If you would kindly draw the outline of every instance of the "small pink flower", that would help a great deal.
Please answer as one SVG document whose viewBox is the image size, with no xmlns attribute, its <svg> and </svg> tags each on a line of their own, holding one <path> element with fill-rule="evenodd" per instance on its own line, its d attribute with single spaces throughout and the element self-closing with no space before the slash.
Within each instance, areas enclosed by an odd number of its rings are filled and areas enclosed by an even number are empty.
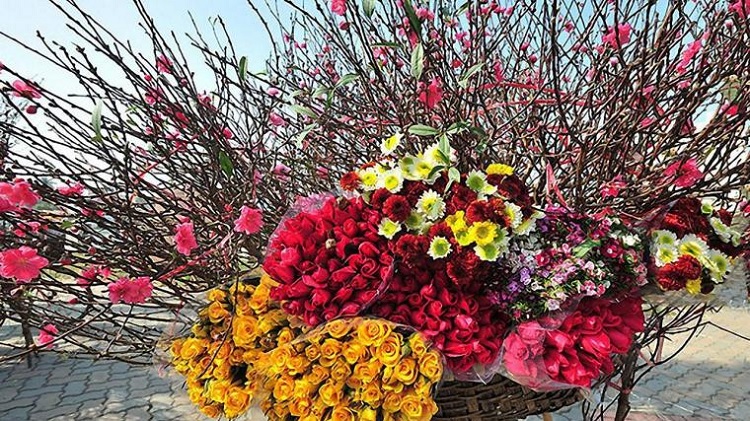
<svg viewBox="0 0 750 421">
<path fill-rule="evenodd" d="M 16 80 L 12 85 L 14 90 L 13 94 L 17 97 L 22 97 L 28 99 L 36 99 L 41 98 L 41 94 L 38 89 L 33 85 L 25 82 L 21 80 Z"/>
<path fill-rule="evenodd" d="M 291 172 L 291 168 L 282 163 L 278 163 L 272 170 L 272 174 L 282 180 L 287 180 L 289 179 L 289 175 Z"/>
<path fill-rule="evenodd" d="M 156 59 L 157 70 L 161 73 L 171 74 L 172 70 L 173 64 L 166 56 L 162 55 Z"/>
<path fill-rule="evenodd" d="M 678 160 L 669 165 L 664 172 L 664 176 L 673 181 L 675 186 L 681 188 L 693 186 L 695 183 L 703 178 L 703 174 L 697 166 L 697 162 L 695 158 L 691 158 L 686 160 Z"/>
<path fill-rule="evenodd" d="M 124 277 L 108 285 L 109 299 L 113 304 L 117 304 L 121 301 L 128 304 L 137 304 L 144 303 L 147 299 L 151 297 L 153 289 L 153 285 L 149 277 L 140 277 L 132 279 Z"/>
<path fill-rule="evenodd" d="M 274 112 L 271 112 L 269 116 L 269 120 L 271 124 L 278 127 L 282 127 L 286 125 L 286 122 L 282 116 Z"/>
<path fill-rule="evenodd" d="M 603 44 L 607 45 L 615 49 L 618 49 L 625 45 L 630 41 L 630 37 L 632 29 L 631 25 L 627 23 L 623 24 L 618 24 L 616 31 L 614 27 L 608 27 L 606 33 L 602 36 L 602 40 Z"/>
<path fill-rule="evenodd" d="M 17 179 L 12 183 L 0 183 L 0 211 L 11 211 L 18 207 L 23 207 L 30 208 L 36 205 L 40 198 L 31 188 L 29 183 L 21 179 Z"/>
<path fill-rule="evenodd" d="M 67 185 L 61 186 L 57 188 L 58 193 L 64 196 L 77 196 L 83 194 L 84 186 L 79 182 L 77 182 L 73 185 Z"/>
<path fill-rule="evenodd" d="M 39 276 L 41 269 L 45 268 L 49 263 L 47 259 L 37 254 L 37 250 L 26 246 L 21 246 L 20 248 L 7 250 L 0 254 L 0 276 L 7 278 L 15 278 L 17 283 L 26 283 Z"/>
<path fill-rule="evenodd" d="M 340 16 L 344 16 L 346 13 L 347 9 L 346 0 L 331 0 L 331 3 L 330 8 L 333 13 Z"/>
<path fill-rule="evenodd" d="M 229 139 L 233 139 L 234 137 L 234 135 L 230 128 L 225 128 L 222 130 L 222 134 L 224 138 Z"/>
<path fill-rule="evenodd" d="M 31 114 L 32 115 L 37 113 L 38 107 L 35 105 L 29 105 L 25 110 L 27 114 Z"/>
<path fill-rule="evenodd" d="M 628 186 L 624 181 L 622 175 L 618 175 L 603 186 L 600 191 L 603 198 L 613 198 L 619 196 L 620 190 Z"/>
<path fill-rule="evenodd" d="M 55 337 L 59 332 L 57 328 L 52 324 L 47 324 L 40 330 L 37 342 L 38 342 L 38 346 L 48 348 L 46 349 L 51 349 L 53 346 L 52 342 L 54 341 Z"/>
<path fill-rule="evenodd" d="M 733 12 L 737 14 L 740 18 L 744 19 L 750 16 L 750 0 L 734 0 L 730 5 L 728 10 Z"/>
<path fill-rule="evenodd" d="M 424 83 L 420 83 L 419 101 L 423 104 L 429 109 L 434 109 L 437 105 L 443 98 L 443 93 L 442 86 L 440 82 L 437 78 L 433 78 L 428 86 L 425 86 Z"/>
<path fill-rule="evenodd" d="M 263 214 L 261 210 L 242 205 L 240 217 L 234 222 L 234 231 L 244 233 L 250 235 L 260 232 L 263 225 Z"/>
<path fill-rule="evenodd" d="M 274 87 L 270 87 L 267 91 L 267 94 L 272 97 L 276 97 L 279 96 L 280 92 L 280 90 Z"/>
<path fill-rule="evenodd" d="M 689 44 L 688 48 L 682 54 L 681 60 L 677 66 L 676 70 L 678 74 L 683 74 L 687 71 L 687 67 L 690 65 L 694 58 L 700 51 L 702 47 L 702 39 L 699 39 Z"/>
<path fill-rule="evenodd" d="M 188 219 L 187 219 L 176 226 L 174 239 L 178 252 L 187 256 L 191 254 L 192 250 L 198 247 L 198 245 L 194 235 L 194 224 Z"/>
</svg>

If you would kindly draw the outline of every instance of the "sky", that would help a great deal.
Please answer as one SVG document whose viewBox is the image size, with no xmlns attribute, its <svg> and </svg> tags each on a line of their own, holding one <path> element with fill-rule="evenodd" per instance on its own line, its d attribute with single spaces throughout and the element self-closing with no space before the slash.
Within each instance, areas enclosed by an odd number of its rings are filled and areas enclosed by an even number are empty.
<svg viewBox="0 0 750 421">
<path fill-rule="evenodd" d="M 158 28 L 163 31 L 173 31 L 188 45 L 184 33 L 194 31 L 188 11 L 192 13 L 196 22 L 204 33 L 210 33 L 211 27 L 208 19 L 220 15 L 228 27 L 239 56 L 248 56 L 249 69 L 261 69 L 264 61 L 269 55 L 271 44 L 265 30 L 245 0 L 143 0 Z M 40 46 L 41 42 L 35 36 L 39 30 L 46 38 L 70 47 L 80 39 L 66 25 L 66 17 L 47 0 L 0 0 L 0 31 L 34 46 Z M 140 19 L 135 7 L 130 0 L 76 0 L 77 4 L 121 40 L 131 40 L 137 50 L 147 53 L 151 52 L 151 43 L 138 25 Z M 58 71 L 49 63 L 33 55 L 6 38 L 0 36 L 0 61 L 34 80 L 43 80 L 46 86 L 54 86 L 56 91 L 69 92 L 76 90 L 75 81 Z M 198 80 L 211 77 L 207 74 L 201 74 L 200 66 L 193 66 Z M 197 50 L 187 53 L 189 59 L 201 60 Z M 63 8 L 74 11 L 65 0 L 57 0 L 58 3 L 66 3 Z M 101 64 L 106 72 L 107 63 L 102 59 Z"/>
</svg>

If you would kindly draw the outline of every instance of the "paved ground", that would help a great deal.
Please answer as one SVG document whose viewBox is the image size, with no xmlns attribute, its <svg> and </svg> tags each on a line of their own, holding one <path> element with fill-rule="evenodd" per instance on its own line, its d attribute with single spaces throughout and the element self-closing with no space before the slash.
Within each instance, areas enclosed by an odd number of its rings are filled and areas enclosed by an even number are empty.
<svg viewBox="0 0 750 421">
<path fill-rule="evenodd" d="M 160 377 L 155 368 L 132 367 L 124 363 L 70 359 L 66 359 L 54 354 L 42 354 L 31 370 L 24 363 L 0 365 L 0 421 L 93 420 L 204 420 L 192 406 L 186 396 L 178 379 Z M 633 390 L 634 413 L 628 418 L 635 421 L 678 420 L 684 421 L 747 420 L 750 414 L 750 343 L 709 325 L 674 361 L 653 371 Z M 750 338 L 750 312 L 747 307 L 736 306 L 710 316 L 711 321 Z M 582 419 L 577 407 L 554 415 L 554 421 L 573 421 Z M 258 420 L 263 418 L 255 414 L 246 419 Z M 542 419 L 534 416 L 527 421 Z"/>
</svg>

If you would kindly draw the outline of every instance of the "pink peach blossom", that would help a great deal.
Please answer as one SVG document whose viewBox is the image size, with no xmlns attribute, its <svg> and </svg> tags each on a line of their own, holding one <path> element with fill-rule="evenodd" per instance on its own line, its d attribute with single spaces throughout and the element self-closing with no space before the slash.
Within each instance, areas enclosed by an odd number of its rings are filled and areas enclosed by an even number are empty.
<svg viewBox="0 0 750 421">
<path fill-rule="evenodd" d="M 664 176 L 673 181 L 675 186 L 681 188 L 693 186 L 695 183 L 703 178 L 703 174 L 697 166 L 697 162 L 695 158 L 691 158 L 686 160 L 678 160 L 669 165 L 664 172 Z"/>
<path fill-rule="evenodd" d="M 263 225 L 263 214 L 261 210 L 242 205 L 240 217 L 234 222 L 234 231 L 244 233 L 250 235 L 258 233 L 261 229 Z"/>
<path fill-rule="evenodd" d="M 59 332 L 57 328 L 52 324 L 47 324 L 40 329 L 40 330 L 37 342 L 38 342 L 38 346 L 48 348 L 46 349 L 51 349 L 53 345 L 52 343 Z"/>
<path fill-rule="evenodd" d="M 26 246 L 21 246 L 20 248 L 7 250 L 0 254 L 0 276 L 7 278 L 15 278 L 17 283 L 26 283 L 39 276 L 41 269 L 45 268 L 49 263 L 47 259 L 38 255 L 36 249 Z"/>
<path fill-rule="evenodd" d="M 186 256 L 191 254 L 192 250 L 198 247 L 198 245 L 194 235 L 194 224 L 188 219 L 187 219 L 176 226 L 174 239 L 178 252 Z"/>
</svg>

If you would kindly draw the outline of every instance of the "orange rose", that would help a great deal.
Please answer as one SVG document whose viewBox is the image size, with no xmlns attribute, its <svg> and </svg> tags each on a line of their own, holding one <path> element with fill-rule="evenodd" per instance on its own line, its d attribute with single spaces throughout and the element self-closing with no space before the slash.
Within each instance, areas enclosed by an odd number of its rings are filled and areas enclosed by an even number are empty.
<svg viewBox="0 0 750 421">
<path fill-rule="evenodd" d="M 219 405 L 204 405 L 199 407 L 200 411 L 206 415 L 211 418 L 218 418 L 221 414 L 221 409 Z"/>
<path fill-rule="evenodd" d="M 213 323 L 221 323 L 225 319 L 230 317 L 230 314 L 224 306 L 219 302 L 214 301 L 210 304 L 206 310 L 209 320 Z"/>
<path fill-rule="evenodd" d="M 306 417 L 310 413 L 312 405 L 312 400 L 305 396 L 297 396 L 289 402 L 289 409 L 290 415 L 297 417 Z"/>
<path fill-rule="evenodd" d="M 247 391 L 240 387 L 234 386 L 229 389 L 225 396 L 224 407 L 225 415 L 229 418 L 233 418 L 245 412 L 249 408 L 250 402 L 250 396 Z"/>
<path fill-rule="evenodd" d="M 355 421 L 355 415 L 353 411 L 348 408 L 344 406 L 338 406 L 334 407 L 331 413 L 330 418 L 331 421 Z"/>
<path fill-rule="evenodd" d="M 380 346 L 388 335 L 391 333 L 391 328 L 389 323 L 378 319 L 364 319 L 357 328 L 357 335 L 360 343 L 365 346 Z"/>
<path fill-rule="evenodd" d="M 273 391 L 273 396 L 277 402 L 282 402 L 290 399 L 293 395 L 295 385 L 294 380 L 291 376 L 285 375 L 281 375 L 276 381 Z"/>
</svg>

